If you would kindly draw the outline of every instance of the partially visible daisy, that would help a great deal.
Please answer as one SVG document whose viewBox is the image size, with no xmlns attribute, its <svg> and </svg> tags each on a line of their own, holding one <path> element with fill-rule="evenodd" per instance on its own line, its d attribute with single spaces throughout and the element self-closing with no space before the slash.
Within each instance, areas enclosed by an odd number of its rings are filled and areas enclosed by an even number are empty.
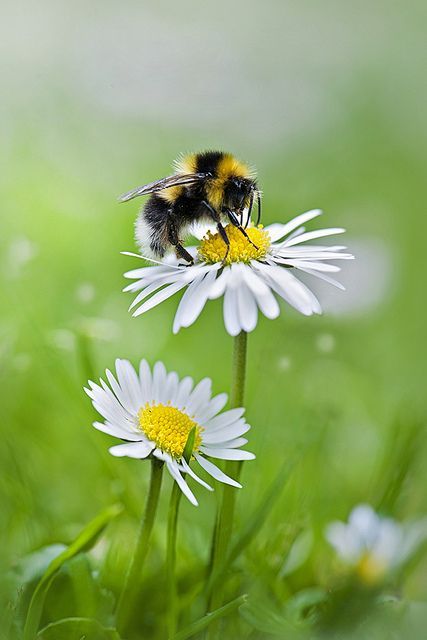
<svg viewBox="0 0 427 640">
<path fill-rule="evenodd" d="M 363 504 L 354 508 L 349 517 L 348 523 L 334 522 L 328 525 L 325 535 L 330 544 L 334 547 L 338 555 L 345 564 L 354 569 L 362 581 L 368 584 L 376 584 L 381 582 L 389 575 L 404 565 L 417 550 L 422 542 L 427 538 L 427 524 L 425 520 L 405 525 L 390 518 L 380 517 L 369 505 Z"/>
<path fill-rule="evenodd" d="M 192 458 L 209 474 L 218 481 L 237 487 L 242 486 L 221 471 L 209 458 L 232 460 L 246 460 L 255 458 L 253 454 L 240 448 L 247 443 L 247 439 L 242 437 L 250 428 L 243 418 L 244 408 L 237 408 L 220 413 L 227 401 L 227 395 L 223 393 L 213 397 L 211 393 L 211 379 L 205 378 L 195 386 L 190 376 L 179 380 L 176 372 L 167 373 L 163 362 L 157 362 L 151 371 L 146 361 L 140 361 L 139 376 L 128 360 L 116 359 L 116 377 L 107 369 L 106 375 L 110 388 L 102 378 L 99 385 L 89 381 L 89 388 L 85 389 L 94 407 L 104 417 L 104 422 L 95 422 L 94 427 L 125 442 L 108 449 L 113 456 L 143 459 L 152 456 L 164 461 L 171 475 L 186 496 L 195 505 L 199 504 L 184 477 L 186 473 L 207 489 L 213 490 L 208 484 L 198 477 L 182 455 L 191 429 L 196 428 Z"/>
<path fill-rule="evenodd" d="M 197 247 L 186 247 L 195 260 L 192 266 L 179 265 L 180 261 L 171 255 L 159 265 L 140 268 L 127 272 L 124 276 L 134 281 L 123 290 L 138 293 L 131 306 L 135 317 L 156 306 L 182 289 L 186 289 L 177 309 L 173 326 L 174 333 L 194 323 L 208 300 L 224 296 L 223 311 L 225 328 L 232 337 L 243 331 L 249 332 L 255 329 L 258 317 L 258 310 L 268 318 L 277 318 L 280 310 L 276 296 L 283 299 L 304 315 L 321 314 L 321 306 L 315 295 L 294 273 L 300 271 L 319 278 L 343 290 L 345 288 L 330 275 L 340 270 L 332 261 L 354 258 L 350 253 L 344 253 L 345 246 L 326 246 L 305 244 L 311 240 L 343 233 L 343 228 L 331 228 L 305 232 L 304 224 L 321 214 L 321 210 L 312 210 L 298 216 L 286 224 L 272 224 L 264 228 L 251 226 L 246 229 L 250 242 L 237 228 L 230 224 L 225 228 L 231 244 L 226 257 L 226 245 L 219 234 L 208 230 Z"/>
</svg>

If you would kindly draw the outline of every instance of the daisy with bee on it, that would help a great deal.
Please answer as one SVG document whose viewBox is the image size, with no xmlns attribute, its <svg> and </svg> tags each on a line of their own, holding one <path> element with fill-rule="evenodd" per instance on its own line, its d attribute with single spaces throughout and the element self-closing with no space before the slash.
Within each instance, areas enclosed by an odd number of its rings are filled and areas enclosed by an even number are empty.
<svg viewBox="0 0 427 640">
<path fill-rule="evenodd" d="M 243 236 L 235 225 L 229 224 L 225 229 L 230 244 L 225 245 L 220 233 L 204 228 L 193 230 L 193 234 L 200 239 L 199 245 L 185 248 L 194 260 L 191 266 L 184 266 L 174 255 L 169 255 L 156 265 L 133 269 L 125 273 L 125 277 L 133 281 L 123 289 L 136 295 L 129 309 L 135 317 L 145 313 L 180 291 L 185 290 L 177 309 L 173 325 L 173 332 L 177 333 L 182 327 L 188 327 L 196 321 L 209 300 L 223 297 L 223 314 L 225 328 L 230 335 L 237 336 L 241 331 L 250 332 L 256 328 L 259 312 L 269 319 L 275 319 L 281 314 L 278 300 L 282 299 L 303 315 L 321 314 L 322 310 L 319 300 L 310 288 L 297 275 L 304 274 L 320 279 L 344 291 L 344 286 L 333 276 L 341 270 L 335 261 L 353 259 L 353 254 L 347 253 L 344 245 L 319 245 L 308 241 L 343 233 L 343 228 L 330 228 L 306 231 L 305 224 L 322 214 L 321 210 L 312 210 L 304 213 L 284 224 L 274 223 L 265 227 L 257 226 L 248 226 L 245 231 L 249 237 Z M 124 254 L 153 261 L 149 256 L 123 252 Z"/>
<path fill-rule="evenodd" d="M 258 206 L 257 225 L 261 215 L 261 194 L 257 186 L 254 170 L 229 153 L 218 151 L 205 151 L 207 152 L 182 155 L 175 163 L 175 174 L 135 189 L 121 196 L 119 201 L 124 202 L 140 196 L 150 195 L 149 199 L 142 209 L 136 222 L 136 240 L 144 255 L 156 259 L 162 259 L 169 248 L 174 248 L 177 257 L 190 264 L 194 263 L 194 258 L 183 245 L 184 237 L 188 235 L 193 224 L 202 222 L 214 224 L 226 248 L 225 255 L 229 252 L 230 240 L 223 224 L 225 222 L 234 226 L 249 242 L 253 244 L 245 229 L 249 222 L 255 198 Z"/>
</svg>

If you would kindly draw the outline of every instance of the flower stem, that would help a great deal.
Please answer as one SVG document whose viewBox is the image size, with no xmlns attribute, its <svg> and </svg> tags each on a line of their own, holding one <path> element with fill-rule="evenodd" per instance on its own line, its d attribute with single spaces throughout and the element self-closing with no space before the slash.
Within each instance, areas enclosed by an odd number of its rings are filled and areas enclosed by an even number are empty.
<svg viewBox="0 0 427 640">
<path fill-rule="evenodd" d="M 163 462 L 153 458 L 151 461 L 151 473 L 149 489 L 144 512 L 139 532 L 135 550 L 125 581 L 124 587 L 120 596 L 117 608 L 117 626 L 120 632 L 123 632 L 126 628 L 133 610 L 134 610 L 140 585 L 141 570 L 147 553 L 156 513 L 161 486 L 163 467 Z"/>
<path fill-rule="evenodd" d="M 232 368 L 232 377 L 230 397 L 230 403 L 232 408 L 239 407 L 243 405 L 245 385 L 246 369 L 247 343 L 247 333 L 243 331 L 235 337 L 233 345 Z"/>
<path fill-rule="evenodd" d="M 176 549 L 177 527 L 179 507 L 182 493 L 176 482 L 174 481 L 171 494 L 169 508 L 167 530 L 166 570 L 167 594 L 168 603 L 167 610 L 167 620 L 168 638 L 173 638 L 176 632 L 177 617 L 176 612 L 176 595 L 175 578 L 176 556 Z"/>
<path fill-rule="evenodd" d="M 236 495 L 236 488 L 224 485 L 215 527 L 211 559 L 211 574 L 216 572 L 221 561 L 226 555 L 232 532 Z M 230 398 L 230 404 L 232 408 L 241 407 L 243 403 L 246 372 L 247 333 L 243 331 L 234 338 L 232 365 L 232 378 Z M 220 589 L 214 589 L 208 595 L 208 612 L 220 607 L 223 600 L 223 594 Z M 225 473 L 238 480 L 241 472 L 242 461 L 227 461 L 225 465 Z M 216 625 L 212 624 L 209 631 L 209 637 L 214 637 L 216 633 Z"/>
</svg>

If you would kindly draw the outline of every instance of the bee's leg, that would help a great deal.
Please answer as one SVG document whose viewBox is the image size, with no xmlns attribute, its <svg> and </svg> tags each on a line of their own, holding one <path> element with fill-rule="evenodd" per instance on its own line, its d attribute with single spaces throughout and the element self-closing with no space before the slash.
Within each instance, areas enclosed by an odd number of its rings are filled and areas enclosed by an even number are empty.
<svg viewBox="0 0 427 640">
<path fill-rule="evenodd" d="M 174 221 L 172 217 L 169 212 L 167 220 L 167 228 L 168 238 L 169 242 L 173 245 L 176 251 L 178 257 L 180 257 L 187 261 L 190 265 L 194 264 L 194 260 L 190 253 L 184 248 L 180 242 L 177 231 Z"/>
<path fill-rule="evenodd" d="M 251 191 L 250 198 L 246 221 L 245 228 L 247 228 L 250 221 L 253 207 L 254 199 L 254 191 Z M 242 225 L 243 217 L 243 213 L 241 213 L 241 223 Z"/>
<path fill-rule="evenodd" d="M 226 252 L 222 261 L 223 266 L 224 265 L 228 256 L 230 249 L 230 241 L 227 235 L 226 231 L 221 222 L 217 222 L 217 229 L 223 240 L 226 245 Z"/>
<path fill-rule="evenodd" d="M 259 223 L 261 218 L 261 196 L 259 191 L 257 191 L 257 209 L 258 209 L 256 226 L 258 226 Z"/>
<path fill-rule="evenodd" d="M 220 234 L 226 245 L 226 251 L 225 255 L 223 259 L 223 263 L 225 263 L 229 252 L 230 246 L 230 242 L 225 229 L 222 224 L 220 217 L 217 211 L 207 202 L 204 199 L 201 204 L 205 206 L 209 212 L 210 216 L 217 225 L 218 233 Z"/>
<path fill-rule="evenodd" d="M 225 210 L 225 211 L 230 221 L 235 227 L 239 229 L 239 230 L 256 249 L 258 249 L 258 248 L 253 242 L 250 238 L 246 231 L 241 225 L 235 213 L 228 209 Z"/>
</svg>

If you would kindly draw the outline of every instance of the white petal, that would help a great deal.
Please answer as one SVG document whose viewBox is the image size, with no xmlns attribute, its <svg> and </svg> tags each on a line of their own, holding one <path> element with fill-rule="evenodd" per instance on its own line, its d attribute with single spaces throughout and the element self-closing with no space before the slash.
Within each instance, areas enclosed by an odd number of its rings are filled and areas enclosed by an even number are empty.
<svg viewBox="0 0 427 640">
<path fill-rule="evenodd" d="M 171 405 L 175 406 L 175 402 L 178 390 L 179 382 L 179 378 L 177 372 L 171 372 L 167 374 L 164 396 L 166 399 L 166 403 L 170 402 Z"/>
<path fill-rule="evenodd" d="M 121 388 L 123 396 L 126 398 L 127 406 L 126 406 L 132 413 L 136 413 L 141 406 L 141 391 L 139 379 L 131 363 L 127 360 L 116 359 L 116 368 L 117 378 Z"/>
<path fill-rule="evenodd" d="M 291 246 L 314 239 L 344 233 L 346 229 L 340 228 L 328 228 L 324 229 L 316 230 L 302 234 L 292 239 L 285 242 L 285 246 Z"/>
<path fill-rule="evenodd" d="M 228 287 L 225 292 L 223 306 L 223 312 L 225 327 L 228 333 L 232 336 L 237 336 L 242 330 L 239 319 L 237 301 L 237 292 L 233 287 Z"/>
<path fill-rule="evenodd" d="M 353 509 L 349 517 L 349 524 L 354 530 L 367 548 L 370 548 L 377 538 L 379 533 L 380 519 L 370 505 L 362 504 Z"/>
<path fill-rule="evenodd" d="M 310 269 L 299 267 L 299 269 L 322 280 L 323 280 L 332 285 L 342 290 L 345 290 L 345 288 L 340 282 L 329 276 L 323 273 Z"/>
<path fill-rule="evenodd" d="M 363 548 L 358 537 L 357 537 L 349 526 L 341 522 L 336 521 L 328 525 L 325 532 L 325 536 L 328 541 L 335 549 L 339 556 L 348 563 L 355 564 L 360 558 L 363 552 Z"/>
<path fill-rule="evenodd" d="M 177 280 L 172 278 L 172 282 L 170 276 L 167 277 L 159 279 L 152 283 L 147 284 L 138 294 L 132 302 L 128 310 L 130 311 L 146 298 L 161 288 L 166 284 L 171 284 Z"/>
<path fill-rule="evenodd" d="M 194 323 L 199 316 L 205 305 L 208 299 L 208 295 L 215 280 L 217 268 L 215 268 L 199 279 L 193 281 L 185 292 L 181 300 L 176 313 L 172 332 L 177 333 L 181 327 L 187 327 Z"/>
<path fill-rule="evenodd" d="M 286 269 L 278 266 L 268 265 L 258 265 L 258 269 L 261 267 L 265 277 L 269 280 L 272 288 L 292 306 L 305 315 L 310 315 L 313 313 L 321 313 L 320 305 L 313 293 L 308 288 Z"/>
<path fill-rule="evenodd" d="M 242 438 L 238 437 L 239 438 L 229 439 L 225 441 L 221 441 L 212 443 L 208 443 L 203 440 L 203 446 L 208 445 L 212 450 L 225 449 L 234 449 L 239 448 L 247 444 L 248 442 L 247 438 Z"/>
<path fill-rule="evenodd" d="M 250 426 L 242 420 L 239 420 L 234 423 L 225 427 L 212 431 L 207 428 L 203 434 L 203 443 L 210 445 L 214 443 L 223 443 L 228 440 L 232 440 L 237 437 L 239 437 L 245 433 L 250 430 Z"/>
<path fill-rule="evenodd" d="M 211 419 L 205 426 L 209 431 L 213 431 L 230 425 L 241 418 L 245 411 L 245 408 L 234 408 L 218 415 Z"/>
<path fill-rule="evenodd" d="M 176 395 L 175 406 L 179 409 L 184 409 L 188 401 L 191 391 L 193 387 L 193 379 L 188 376 L 181 380 L 178 386 L 177 397 Z"/>
<path fill-rule="evenodd" d="M 166 464 L 169 471 L 174 479 L 177 483 L 184 494 L 193 505 L 198 506 L 198 503 L 194 495 L 188 486 L 186 482 L 180 473 L 177 463 L 174 461 L 171 462 L 167 461 Z"/>
<path fill-rule="evenodd" d="M 217 299 L 223 295 L 229 282 L 231 278 L 231 271 L 230 267 L 225 267 L 222 273 L 218 276 L 217 276 L 215 281 L 212 285 L 209 294 L 209 299 Z"/>
<path fill-rule="evenodd" d="M 268 286 L 262 279 L 259 273 L 256 272 L 253 267 L 245 265 L 245 267 L 242 272 L 243 278 L 246 284 L 251 290 L 255 294 L 263 295 L 268 294 L 270 290 Z"/>
<path fill-rule="evenodd" d="M 163 276 L 169 273 L 173 273 L 174 271 L 171 267 L 164 265 L 159 266 L 154 266 L 140 267 L 131 271 L 125 272 L 124 277 L 130 279 L 152 279 L 158 276 L 162 277 Z"/>
<path fill-rule="evenodd" d="M 137 432 L 132 432 L 118 426 L 118 425 L 107 422 L 103 423 L 99 422 L 94 422 L 93 425 L 96 429 L 109 435 L 125 440 L 133 441 L 137 442 L 143 440 L 142 434 Z"/>
<path fill-rule="evenodd" d="M 202 426 L 223 409 L 227 402 L 228 398 L 227 394 L 223 393 L 216 396 L 210 400 L 206 407 L 198 411 L 195 416 L 196 421 Z"/>
<path fill-rule="evenodd" d="M 149 310 L 161 303 L 167 299 L 172 296 L 187 285 L 187 283 L 179 281 L 174 283 L 167 286 L 163 289 L 155 294 L 147 301 L 140 306 L 133 314 L 134 318 Z"/>
<path fill-rule="evenodd" d="M 151 452 L 154 448 L 154 444 L 147 442 L 136 442 L 132 443 L 126 443 L 114 446 L 109 448 L 109 452 L 114 456 L 119 457 L 124 457 L 124 456 L 138 459 L 142 459 L 147 457 Z"/>
<path fill-rule="evenodd" d="M 133 421 L 135 416 L 125 408 L 123 406 L 111 390 L 102 379 L 100 379 L 101 387 L 90 381 L 89 382 L 92 391 L 87 390 L 88 395 L 92 398 L 93 404 L 103 409 L 99 412 L 108 419 L 113 416 L 112 422 L 117 422 L 120 424 L 126 424 Z"/>
<path fill-rule="evenodd" d="M 325 272 L 338 272 L 342 269 L 339 266 L 317 261 L 313 261 L 296 259 L 291 259 L 285 258 L 277 257 L 273 260 L 279 264 L 283 264 L 295 267 L 296 268 L 309 268 L 320 271 Z"/>
<path fill-rule="evenodd" d="M 239 449 L 229 449 L 225 448 L 223 449 L 206 446 L 200 446 L 200 451 L 212 457 L 220 459 L 231 460 L 248 460 L 255 459 L 255 455 L 253 453 Z"/>
<path fill-rule="evenodd" d="M 404 558 L 401 553 L 403 546 L 402 542 L 403 534 L 402 527 L 394 520 L 387 518 L 381 520 L 379 532 L 377 538 L 372 546 L 372 553 L 375 558 L 388 566 L 397 566 Z"/>
<path fill-rule="evenodd" d="M 190 416 L 194 416 L 198 410 L 205 408 L 209 401 L 211 397 L 211 391 L 212 383 L 209 378 L 203 378 L 196 386 L 190 396 L 186 405 L 186 411 Z"/>
<path fill-rule="evenodd" d="M 141 391 L 141 396 L 142 406 L 146 403 L 152 401 L 152 379 L 150 367 L 144 358 L 140 363 L 139 371 L 139 375 Z"/>
<path fill-rule="evenodd" d="M 194 456 L 201 467 L 215 479 L 223 483 L 228 484 L 237 488 L 241 488 L 242 485 L 228 476 L 220 469 L 214 464 L 199 454 L 195 453 L 194 452 Z"/>
<path fill-rule="evenodd" d="M 278 228 L 274 228 L 273 231 L 276 241 L 281 238 L 288 234 L 299 226 L 304 224 L 310 220 L 320 215 L 321 215 L 322 211 L 318 209 L 314 210 L 311 210 L 301 214 L 287 223 L 283 225 L 278 236 L 279 230 Z M 269 231 L 269 227 L 266 227 L 266 231 Z"/>
<path fill-rule="evenodd" d="M 132 427 L 135 423 L 136 417 L 124 408 L 123 407 L 113 393 L 108 387 L 103 380 L 100 381 L 104 388 L 101 388 L 94 384 L 93 393 L 93 399 L 92 403 L 96 410 L 105 418 L 111 422 L 126 428 Z"/>
<path fill-rule="evenodd" d="M 181 461 L 182 470 L 187 473 L 197 482 L 202 486 L 209 490 L 209 491 L 213 491 L 213 488 L 199 477 L 191 468 L 184 458 Z"/>
<path fill-rule="evenodd" d="M 247 268 L 244 273 L 244 277 L 246 282 L 253 292 L 258 306 L 263 315 L 269 319 L 273 319 L 278 317 L 280 313 L 280 308 L 268 284 L 262 280 L 263 276 L 261 273 L 257 273 L 253 268 Z"/>
<path fill-rule="evenodd" d="M 239 312 L 240 325 L 244 331 L 249 332 L 253 331 L 257 325 L 258 313 L 257 305 L 254 298 L 253 294 L 244 281 L 242 281 L 237 291 L 238 314 Z"/>
<path fill-rule="evenodd" d="M 163 362 L 159 361 L 155 363 L 153 368 L 152 391 L 152 397 L 154 402 L 166 404 L 168 400 L 164 395 L 166 384 L 166 370 Z"/>
</svg>

